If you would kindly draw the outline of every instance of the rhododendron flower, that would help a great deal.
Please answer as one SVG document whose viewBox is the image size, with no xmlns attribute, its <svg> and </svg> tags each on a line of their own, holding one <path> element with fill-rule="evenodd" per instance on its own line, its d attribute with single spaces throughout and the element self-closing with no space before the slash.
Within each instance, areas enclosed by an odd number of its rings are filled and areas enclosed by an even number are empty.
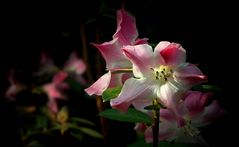
<svg viewBox="0 0 239 147">
<path fill-rule="evenodd" d="M 49 100 L 48 101 L 47 105 L 49 109 L 53 111 L 54 113 L 58 112 L 57 99 L 64 99 L 64 95 L 62 95 L 61 90 L 67 89 L 68 88 L 68 84 L 66 83 L 64 83 L 64 81 L 68 76 L 67 72 L 61 71 L 57 73 L 53 78 L 52 82 L 48 84 L 46 84 L 43 86 L 43 90 L 45 91 L 47 95 Z"/>
<path fill-rule="evenodd" d="M 177 122 L 177 117 L 173 111 L 169 109 L 160 109 L 160 118 L 161 122 L 159 124 L 159 140 L 166 140 L 170 141 L 174 140 L 178 142 L 197 143 L 206 144 L 203 140 L 200 135 L 200 131 L 197 127 L 202 127 L 208 124 L 214 120 L 215 119 L 224 114 L 224 111 L 219 106 L 217 101 L 215 100 L 209 105 L 207 105 L 209 99 L 211 95 L 211 93 L 204 93 L 196 91 L 191 91 L 185 96 L 184 100 L 179 103 L 178 102 L 177 108 L 179 112 L 180 110 L 180 116 L 184 121 L 184 123 L 183 123 L 179 126 Z M 145 136 L 146 142 L 152 142 L 153 138 L 152 127 L 149 127 L 146 129 L 144 124 L 137 124 L 135 128 L 136 130 L 141 132 L 145 131 Z"/>
<path fill-rule="evenodd" d="M 158 98 L 160 102 L 164 104 L 166 107 L 174 109 L 174 106 L 180 97 L 180 93 L 185 91 L 189 89 L 193 86 L 202 82 L 206 82 L 206 77 L 196 66 L 192 64 L 186 63 L 186 52 L 180 44 L 163 41 L 156 46 L 154 50 L 147 44 L 138 45 L 132 46 L 125 46 L 123 49 L 124 53 L 133 64 L 133 71 L 134 77 L 127 80 L 124 84 L 121 92 L 117 98 L 111 100 L 111 106 L 121 110 L 126 111 L 128 107 L 132 104 L 136 107 L 144 107 L 148 105 L 153 99 Z M 136 102 L 140 100 L 140 103 Z"/>
<path fill-rule="evenodd" d="M 76 52 L 72 52 L 70 55 L 69 59 L 66 62 L 64 66 L 64 71 L 65 71 L 69 72 L 74 79 L 78 81 L 78 82 L 82 84 L 86 84 L 87 83 L 85 79 L 82 76 L 82 75 L 86 70 L 86 65 L 83 60 L 77 57 L 77 53 Z"/>
<path fill-rule="evenodd" d="M 113 87 L 117 85 L 122 85 L 122 81 L 121 79 L 123 75 L 124 74 L 116 74 L 111 72 L 118 70 L 119 69 L 127 69 L 132 68 L 132 65 L 128 59 L 124 56 L 121 48 L 125 45 L 133 45 L 147 43 L 146 39 L 137 39 L 138 35 L 138 32 L 136 26 L 135 19 L 134 17 L 129 15 L 124 9 L 122 9 L 117 11 L 117 29 L 114 35 L 113 36 L 113 40 L 100 44 L 93 44 L 101 53 L 106 62 L 106 66 L 109 71 L 96 81 L 93 85 L 86 89 L 84 90 L 90 95 L 94 95 L 92 94 L 100 95 L 109 87 Z"/>
<path fill-rule="evenodd" d="M 14 70 L 12 70 L 8 76 L 8 80 L 10 84 L 10 85 L 5 94 L 5 96 L 9 99 L 7 100 L 14 101 L 15 99 L 17 94 L 22 91 L 26 89 L 27 87 L 23 84 L 17 81 L 14 77 Z"/>
<path fill-rule="evenodd" d="M 47 54 L 43 52 L 41 54 L 40 62 L 40 66 L 39 71 L 34 74 L 37 76 L 41 76 L 45 74 L 53 74 L 59 70 L 57 66 L 54 63 L 54 62 L 51 57 Z"/>
</svg>

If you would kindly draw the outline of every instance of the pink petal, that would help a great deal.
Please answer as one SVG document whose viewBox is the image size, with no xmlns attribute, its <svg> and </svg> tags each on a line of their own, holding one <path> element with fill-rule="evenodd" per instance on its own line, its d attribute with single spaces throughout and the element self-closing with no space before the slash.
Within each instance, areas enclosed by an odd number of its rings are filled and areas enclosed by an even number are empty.
<svg viewBox="0 0 239 147">
<path fill-rule="evenodd" d="M 202 117 L 197 120 L 200 120 L 201 119 L 201 125 L 206 125 L 213 121 L 226 113 L 225 112 L 222 108 L 221 110 L 221 108 L 216 100 L 215 100 L 211 103 L 213 104 L 211 104 L 205 108 L 203 115 L 201 116 Z"/>
<path fill-rule="evenodd" d="M 159 136 L 158 140 L 161 141 L 162 141 L 166 140 L 175 135 L 174 127 L 172 123 L 165 122 L 161 122 L 159 125 Z M 153 134 L 152 127 L 148 127 L 145 132 L 145 139 L 147 143 L 152 143 L 153 141 Z"/>
<path fill-rule="evenodd" d="M 113 99 L 112 99 L 110 103 L 112 107 L 125 112 L 129 109 L 128 108 L 137 97 L 140 97 L 140 95 L 144 94 L 145 91 L 150 85 L 143 80 L 135 79 L 133 78 L 127 79 L 123 86 L 122 90 L 117 98 Z M 145 98 L 147 98 L 146 96 Z"/>
<path fill-rule="evenodd" d="M 145 44 L 149 43 L 147 42 L 148 38 L 144 38 L 142 39 L 136 39 L 136 40 L 133 45 Z"/>
<path fill-rule="evenodd" d="M 63 97 L 59 90 L 57 89 L 55 84 L 51 83 L 49 84 L 47 84 L 43 86 L 43 90 L 47 93 L 49 99 L 51 100 L 52 99 L 63 98 Z"/>
<path fill-rule="evenodd" d="M 121 49 L 123 46 L 123 44 L 119 42 L 119 40 L 120 39 L 116 38 L 112 40 L 113 41 L 103 43 L 103 44 L 92 44 L 100 51 L 106 62 L 106 67 L 109 69 L 114 68 L 131 67 L 132 65 L 126 58 L 122 53 L 123 53 Z"/>
<path fill-rule="evenodd" d="M 72 52 L 69 59 L 66 63 L 64 67 L 65 70 L 68 70 L 74 72 L 79 75 L 80 75 L 84 73 L 86 69 L 86 65 L 83 60 L 82 60 L 77 57 L 77 53 L 76 52 Z"/>
<path fill-rule="evenodd" d="M 137 96 L 134 100 L 133 102 L 132 100 L 132 105 L 133 105 L 135 109 L 142 111 L 148 111 L 144 109 L 146 106 L 152 105 L 153 99 L 156 97 L 152 94 L 152 90 L 150 89 L 146 89 L 143 93 Z"/>
<path fill-rule="evenodd" d="M 135 124 L 134 130 L 138 131 L 136 132 L 142 132 L 140 133 L 146 132 L 144 131 L 148 128 L 147 127 L 144 123 L 136 123 L 136 126 Z"/>
<path fill-rule="evenodd" d="M 194 65 L 192 64 L 185 64 L 181 66 L 179 66 L 176 70 L 175 68 L 174 75 L 175 79 L 178 83 L 182 83 L 183 85 L 184 86 L 190 89 L 193 86 L 207 81 L 207 77 L 200 71 L 201 70 Z"/>
<path fill-rule="evenodd" d="M 58 72 L 58 73 L 54 75 L 53 79 L 53 83 L 55 84 L 59 84 L 63 82 L 68 76 L 68 73 L 64 71 L 62 71 Z"/>
<path fill-rule="evenodd" d="M 179 88 L 174 85 L 170 82 L 167 82 L 161 86 L 158 92 L 158 96 L 161 101 L 167 108 L 171 108 L 175 109 L 176 107 L 176 106 L 181 98 L 181 94 L 178 92 L 180 92 Z"/>
<path fill-rule="evenodd" d="M 171 43 L 167 46 L 165 46 L 169 43 L 167 42 L 163 42 L 156 46 L 156 49 L 160 51 L 160 53 L 163 58 L 165 62 L 165 64 L 172 66 L 176 66 L 181 64 L 184 63 L 185 63 L 186 59 L 186 52 L 183 47 L 179 44 L 175 43 Z M 163 48 L 164 47 L 166 48 Z"/>
<path fill-rule="evenodd" d="M 54 100 L 49 100 L 47 104 L 47 106 L 52 112 L 57 113 L 58 111 L 58 106 L 56 101 Z"/>
<path fill-rule="evenodd" d="M 161 41 L 161 43 L 160 41 L 156 47 L 155 46 L 155 51 L 153 51 L 159 53 L 171 44 L 170 42 L 166 41 Z"/>
<path fill-rule="evenodd" d="M 133 73 L 124 73 L 122 76 L 121 82 L 123 83 L 128 79 L 132 77 L 133 77 Z"/>
<path fill-rule="evenodd" d="M 109 72 L 100 77 L 96 82 L 89 87 L 90 88 L 85 89 L 85 92 L 89 93 L 87 94 L 90 95 L 94 95 L 92 94 L 98 95 L 102 95 L 102 94 L 108 87 L 110 83 L 111 77 L 111 73 L 109 70 Z"/>
<path fill-rule="evenodd" d="M 153 65 L 153 52 L 152 47 L 146 44 L 142 44 L 142 45 L 131 46 L 127 46 L 123 47 L 123 51 L 124 53 L 129 59 L 133 64 L 134 70 L 133 68 L 134 76 L 138 77 L 142 77 L 142 73 L 152 72 L 151 71 L 150 67 L 154 66 Z"/>
<path fill-rule="evenodd" d="M 133 45 L 138 35 L 138 32 L 136 26 L 135 18 L 127 13 L 124 9 L 122 9 L 117 11 L 117 28 L 116 33 L 113 35 L 113 39 L 118 38 L 119 38 L 119 41 L 123 43 L 125 45 Z"/>
<path fill-rule="evenodd" d="M 160 119 L 164 121 L 168 121 L 171 122 L 176 121 L 176 117 L 174 113 L 169 109 L 160 109 Z"/>
<path fill-rule="evenodd" d="M 191 91 L 185 99 L 185 101 L 184 102 L 189 112 L 189 115 L 192 117 L 194 117 L 203 112 L 204 109 L 209 99 L 212 94 L 213 93 L 204 93 L 197 91 Z"/>
<path fill-rule="evenodd" d="M 38 71 L 35 73 L 34 74 L 38 76 L 40 76 L 46 74 L 52 74 L 56 72 L 57 70 L 58 72 L 58 67 L 55 65 L 53 61 L 46 53 L 42 52 L 41 54 L 40 65 L 39 71 Z"/>
<path fill-rule="evenodd" d="M 159 98 L 164 105 L 165 106 L 173 112 L 177 121 L 179 127 L 183 126 L 184 125 L 184 121 L 182 117 L 182 115 L 186 113 L 187 110 L 185 108 L 182 102 L 181 97 L 182 99 L 183 90 L 178 89 L 176 86 L 169 82 L 166 83 L 160 87 L 160 91 L 159 96 L 160 94 Z"/>
</svg>

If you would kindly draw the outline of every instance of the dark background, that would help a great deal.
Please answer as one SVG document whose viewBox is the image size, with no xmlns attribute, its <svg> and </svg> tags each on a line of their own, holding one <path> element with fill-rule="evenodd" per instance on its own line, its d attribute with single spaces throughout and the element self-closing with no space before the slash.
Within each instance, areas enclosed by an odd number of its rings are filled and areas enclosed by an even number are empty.
<svg viewBox="0 0 239 147">
<path fill-rule="evenodd" d="M 238 78 L 237 65 L 237 43 L 237 26 L 236 19 L 238 18 L 234 4 L 229 2 L 214 2 L 199 1 L 195 2 L 153 1 L 149 0 L 145 1 L 141 1 L 125 0 L 125 9 L 135 16 L 140 38 L 145 37 L 149 38 L 149 42 L 156 43 L 160 41 L 166 40 L 179 43 L 187 50 L 187 60 L 192 63 L 198 64 L 203 73 L 208 76 L 209 84 L 214 84 L 221 88 L 222 92 L 215 94 L 221 106 L 227 111 L 227 115 L 218 121 L 206 128 L 204 135 L 211 146 L 219 146 L 225 144 L 232 144 L 236 141 L 236 137 L 233 133 L 237 133 L 238 125 L 236 120 L 238 103 L 237 88 L 237 82 Z M 8 85 L 7 78 L 7 74 L 11 68 L 21 69 L 29 83 L 28 77 L 38 68 L 39 54 L 42 50 L 49 52 L 56 62 L 56 64 L 61 65 L 67 59 L 70 52 L 74 50 L 78 51 L 80 56 L 82 56 L 82 45 L 80 33 L 80 23 L 84 22 L 87 40 L 90 55 L 88 64 L 94 64 L 97 50 L 88 44 L 96 41 L 95 35 L 98 28 L 100 32 L 100 42 L 111 40 L 111 37 L 115 31 L 116 27 L 116 20 L 111 18 L 103 17 L 99 14 L 100 6 L 105 5 L 109 14 L 116 15 L 115 10 L 121 8 L 121 1 L 100 0 L 96 1 L 92 0 L 78 2 L 73 1 L 53 2 L 44 1 L 18 2 L 10 2 L 3 5 L 2 22 L 2 37 L 1 52 L 0 56 L 1 94 L 2 96 Z M 11 144 L 18 139 L 15 134 L 14 109 L 1 98 L 1 128 L 0 133 L 5 136 L 0 141 L 6 141 Z M 116 137 L 113 140 L 125 132 L 119 127 Z M 97 18 L 97 21 L 89 22 L 93 18 Z M 95 81 L 98 75 L 93 75 Z M 102 59 L 102 68 L 105 62 Z M 95 71 L 95 66 L 90 68 Z"/>
</svg>

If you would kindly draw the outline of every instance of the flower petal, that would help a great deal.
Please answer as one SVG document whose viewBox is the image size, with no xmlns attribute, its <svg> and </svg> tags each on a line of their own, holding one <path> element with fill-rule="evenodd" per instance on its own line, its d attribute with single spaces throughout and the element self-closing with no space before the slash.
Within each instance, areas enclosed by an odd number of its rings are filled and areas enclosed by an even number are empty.
<svg viewBox="0 0 239 147">
<path fill-rule="evenodd" d="M 134 130 L 138 131 L 136 132 L 142 132 L 140 133 L 146 132 L 144 131 L 148 128 L 147 127 L 144 123 L 136 123 L 136 126 L 135 124 Z"/>
<path fill-rule="evenodd" d="M 57 89 L 55 84 L 53 83 L 49 83 L 51 84 L 46 84 L 43 86 L 43 90 L 45 91 L 48 96 L 48 97 L 50 100 L 55 99 L 62 99 L 63 97 L 63 96 L 58 89 Z"/>
<path fill-rule="evenodd" d="M 53 83 L 57 85 L 62 83 L 68 76 L 68 73 L 64 71 L 59 71 L 61 72 L 56 73 L 53 78 Z"/>
<path fill-rule="evenodd" d="M 158 92 L 158 96 L 162 103 L 168 108 L 175 108 L 177 103 L 178 103 L 179 99 L 180 101 L 181 95 L 178 93 L 180 92 L 178 87 L 177 87 L 171 83 L 169 82 L 164 83 L 166 84 L 161 85 L 161 86 Z"/>
<path fill-rule="evenodd" d="M 212 94 L 213 93 L 204 93 L 197 91 L 191 91 L 186 97 L 184 102 L 186 107 L 187 107 L 189 114 L 190 117 L 195 117 L 201 113 L 202 113 L 209 99 Z"/>
<path fill-rule="evenodd" d="M 198 126 L 204 126 L 210 123 L 216 119 L 226 113 L 225 112 L 225 111 L 221 109 L 221 108 L 216 100 L 214 100 L 210 105 L 206 107 L 202 115 L 196 119 L 195 120 L 193 123 Z"/>
<path fill-rule="evenodd" d="M 176 121 L 176 117 L 174 113 L 169 109 L 160 109 L 160 120 L 172 122 L 172 121 Z"/>
<path fill-rule="evenodd" d="M 207 77 L 201 72 L 201 70 L 194 65 L 192 64 L 187 64 L 189 63 L 185 64 L 184 64 L 175 69 L 174 74 L 175 79 L 178 83 L 182 83 L 183 85 L 184 86 L 188 88 L 189 89 L 193 86 L 207 81 Z"/>
<path fill-rule="evenodd" d="M 172 66 L 176 66 L 181 64 L 184 63 L 185 63 L 186 59 L 186 52 L 183 47 L 179 44 L 175 43 L 172 43 L 168 44 L 168 42 L 164 42 L 159 44 L 156 46 L 156 49 L 160 51 L 160 53 L 163 58 L 165 62 L 165 64 Z"/>
<path fill-rule="evenodd" d="M 148 83 L 146 83 L 144 79 L 139 79 L 131 78 L 127 80 L 126 80 L 123 86 L 122 90 L 117 98 L 113 99 L 112 99 L 110 103 L 112 107 L 126 112 L 128 108 L 132 103 L 132 101 L 136 100 L 136 98 L 143 94 L 144 94 L 145 90 L 150 86 Z"/>
<path fill-rule="evenodd" d="M 181 90 L 170 82 L 166 82 L 165 84 L 160 87 L 159 96 L 160 101 L 169 109 L 174 113 L 175 117 L 179 127 L 183 126 L 184 124 L 184 119 L 183 121 L 182 115 L 185 114 L 187 110 L 185 108 L 183 104 L 181 99 L 183 95 L 184 91 L 182 90 Z"/>
<path fill-rule="evenodd" d="M 119 38 L 119 41 L 125 45 L 133 45 L 134 43 L 134 42 L 138 36 L 138 32 L 136 26 L 135 18 L 127 13 L 124 9 L 122 9 L 117 11 L 117 28 L 116 33 L 113 35 L 113 39 L 118 38 Z"/>
<path fill-rule="evenodd" d="M 159 136 L 158 140 L 161 141 L 167 140 L 168 139 L 173 136 L 174 136 L 175 133 L 174 128 L 172 123 L 166 122 L 161 122 L 159 125 Z M 148 127 L 145 132 L 145 141 L 148 143 L 152 143 L 153 141 L 153 134 L 152 127 Z"/>
<path fill-rule="evenodd" d="M 133 105 L 135 109 L 139 110 L 144 112 L 145 110 L 145 112 L 148 110 L 144 109 L 146 106 L 152 105 L 153 100 L 155 97 L 156 96 L 152 94 L 152 90 L 150 89 L 146 89 L 143 93 L 137 96 L 133 102 L 132 100 L 132 105 Z"/>
<path fill-rule="evenodd" d="M 146 73 L 151 72 L 150 67 L 154 66 L 153 65 L 153 52 L 152 47 L 147 44 L 143 44 L 141 45 L 131 46 L 127 46 L 123 47 L 123 51 L 124 53 L 129 59 L 133 64 L 133 72 L 135 77 L 143 77 Z"/>
<path fill-rule="evenodd" d="M 69 59 L 68 58 L 68 62 L 67 60 L 64 67 L 64 70 L 76 73 L 76 74 L 80 75 L 84 73 L 86 69 L 86 65 L 83 60 L 82 60 L 77 57 L 77 53 L 76 52 L 72 52 Z"/>
<path fill-rule="evenodd" d="M 102 44 L 96 44 L 92 43 L 101 53 L 106 62 L 106 66 L 108 69 L 115 68 L 131 67 L 132 65 L 126 58 L 123 54 L 122 50 L 121 49 L 123 46 L 123 44 L 119 42 L 119 38 L 116 38 L 111 41 L 107 42 L 106 42 Z"/>
<path fill-rule="evenodd" d="M 57 101 L 52 99 L 47 102 L 47 106 L 52 112 L 57 113 L 58 112 L 58 108 Z"/>
<path fill-rule="evenodd" d="M 133 45 L 145 44 L 149 43 L 147 42 L 148 38 L 145 38 L 141 39 L 137 38 Z"/>
<path fill-rule="evenodd" d="M 96 82 L 89 87 L 90 88 L 85 89 L 85 93 L 86 91 L 88 95 L 94 95 L 92 94 L 98 95 L 102 95 L 102 94 L 108 87 L 110 83 L 111 79 L 111 73 L 109 70 L 109 72 L 100 77 Z"/>
</svg>

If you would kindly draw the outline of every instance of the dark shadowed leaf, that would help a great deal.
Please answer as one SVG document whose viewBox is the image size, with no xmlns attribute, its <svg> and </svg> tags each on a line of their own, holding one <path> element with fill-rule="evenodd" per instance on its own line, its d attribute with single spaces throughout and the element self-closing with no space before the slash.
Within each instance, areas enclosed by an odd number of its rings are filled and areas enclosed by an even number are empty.
<svg viewBox="0 0 239 147">
<path fill-rule="evenodd" d="M 197 85 L 193 87 L 192 86 L 192 90 L 195 90 L 205 92 L 221 92 L 222 90 L 218 87 L 214 85 Z"/>
<path fill-rule="evenodd" d="M 140 111 L 133 108 L 129 108 L 127 112 L 121 112 L 115 109 L 108 109 L 99 113 L 99 115 L 106 118 L 115 120 L 119 121 L 130 122 L 140 122 L 150 124 L 152 123 L 152 118 L 146 114 Z"/>
</svg>

